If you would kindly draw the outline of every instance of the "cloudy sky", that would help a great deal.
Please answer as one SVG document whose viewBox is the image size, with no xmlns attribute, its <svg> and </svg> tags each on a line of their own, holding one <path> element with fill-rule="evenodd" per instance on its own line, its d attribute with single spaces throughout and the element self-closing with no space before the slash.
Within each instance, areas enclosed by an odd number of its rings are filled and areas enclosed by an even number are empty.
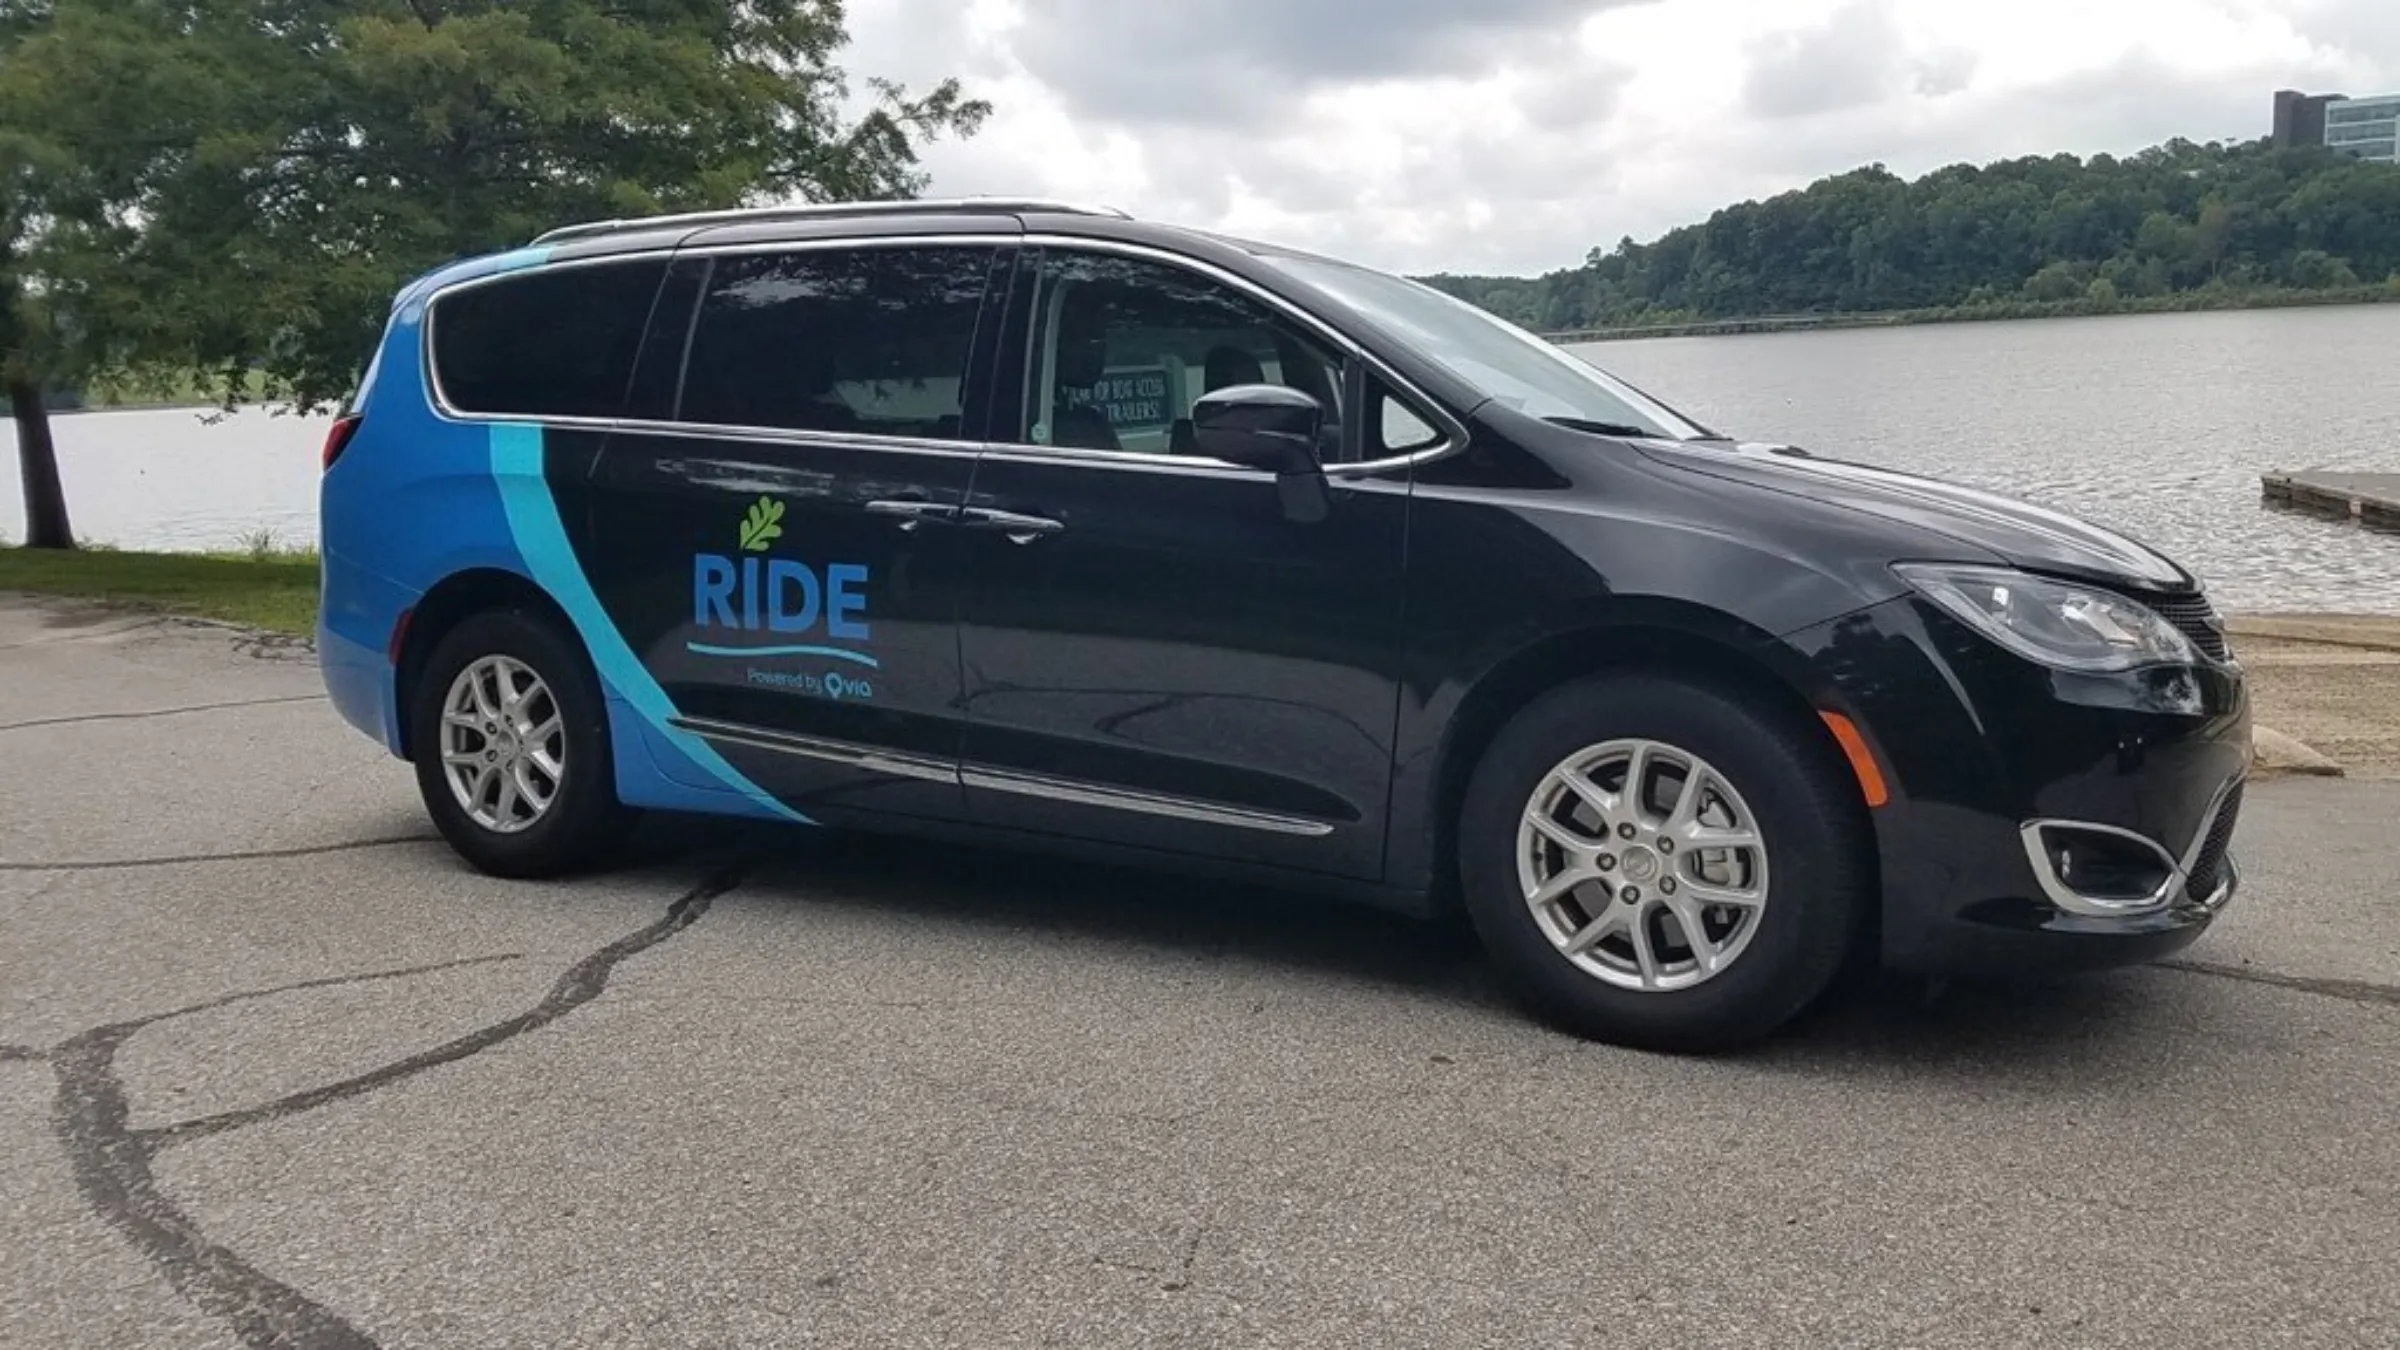
<svg viewBox="0 0 2400 1350">
<path fill-rule="evenodd" d="M 2064 150 L 2127 152 L 2178 135 L 2200 140 L 2263 136 L 2278 86 L 2361 94 L 2400 89 L 2400 0 L 851 0 L 851 72 L 923 86 L 953 73 L 997 108 L 981 136 L 928 154 L 936 193 L 1030 193 L 1117 204 L 1140 215 L 1261 236 L 1406 271 L 1534 272 L 1576 264 L 1592 245 L 1653 236 L 1724 205 L 1877 160 L 1909 176 L 1949 163 Z"/>
</svg>

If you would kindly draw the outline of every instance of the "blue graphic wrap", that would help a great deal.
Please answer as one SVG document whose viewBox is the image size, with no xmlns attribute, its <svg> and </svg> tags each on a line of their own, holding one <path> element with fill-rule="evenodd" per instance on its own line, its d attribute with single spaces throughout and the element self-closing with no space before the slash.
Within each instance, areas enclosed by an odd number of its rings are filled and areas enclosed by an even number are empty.
<svg viewBox="0 0 2400 1350">
<path fill-rule="evenodd" d="M 444 285 L 542 265 L 553 256 L 548 248 L 530 247 L 445 265 L 403 287 L 355 408 L 365 416 L 345 453 L 326 472 L 320 488 L 322 559 L 319 658 L 332 703 L 343 718 L 405 758 L 401 708 L 411 692 L 397 687 L 394 654 L 403 621 L 437 585 L 460 575 L 497 570 L 542 587 L 568 613 L 603 682 L 618 794 L 632 806 L 806 821 L 745 778 L 704 741 L 665 725 L 672 706 L 605 615 L 569 546 L 543 470 L 539 428 L 451 420 L 433 408 L 423 354 L 427 300 Z"/>
<path fill-rule="evenodd" d="M 544 478 L 541 429 L 531 424 L 495 424 L 490 427 L 490 464 L 512 538 L 533 580 L 562 607 L 576 629 L 611 695 L 627 704 L 655 734 L 766 815 L 793 822 L 813 823 L 752 783 L 702 739 L 669 726 L 673 705 L 608 617 L 575 558 Z"/>
</svg>

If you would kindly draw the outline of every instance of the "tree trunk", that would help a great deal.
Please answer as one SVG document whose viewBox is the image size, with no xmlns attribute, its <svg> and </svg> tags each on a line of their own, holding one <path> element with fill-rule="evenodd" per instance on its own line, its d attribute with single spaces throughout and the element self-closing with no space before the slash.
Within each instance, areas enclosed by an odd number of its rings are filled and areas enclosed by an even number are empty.
<svg viewBox="0 0 2400 1350">
<path fill-rule="evenodd" d="M 6 388 L 16 426 L 27 529 L 25 546 L 35 548 L 73 549 L 74 541 L 59 473 L 48 412 L 41 389 L 30 381 L 9 379 Z"/>
</svg>

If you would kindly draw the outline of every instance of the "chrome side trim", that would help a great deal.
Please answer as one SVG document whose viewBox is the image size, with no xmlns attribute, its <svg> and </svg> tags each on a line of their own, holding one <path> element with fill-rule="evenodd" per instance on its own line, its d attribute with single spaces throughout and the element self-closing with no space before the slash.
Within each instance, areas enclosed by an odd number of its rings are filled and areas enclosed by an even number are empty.
<svg viewBox="0 0 2400 1350">
<path fill-rule="evenodd" d="M 839 433 L 758 427 L 566 416 L 519 416 L 462 412 L 439 404 L 433 410 L 444 421 L 467 424 L 533 424 L 675 437 L 681 439 L 732 441 L 783 445 L 799 448 L 866 450 L 935 455 L 973 459 L 981 453 L 981 446 L 972 442 L 952 442 L 854 432 Z"/>
<path fill-rule="evenodd" d="M 670 719 L 667 725 L 708 739 L 802 757 L 862 771 L 1138 813 L 1304 837 L 1323 837 L 1334 832 L 1329 823 L 992 769 L 961 768 L 939 760 L 710 719 L 678 716 Z"/>
<path fill-rule="evenodd" d="M 992 453 L 1005 455 L 1013 461 L 1098 465 L 1129 469 L 1144 468 L 1194 473 L 1222 477 L 1242 477 L 1271 481 L 1274 475 L 1264 470 L 1252 469 L 1208 456 L 1172 454 L 1008 443 L 992 445 Z"/>
<path fill-rule="evenodd" d="M 955 784 L 959 781 L 958 771 L 950 762 L 774 731 L 744 724 L 677 716 L 667 722 L 672 727 L 712 740 L 794 755 L 864 771 L 917 780 Z"/>
<path fill-rule="evenodd" d="M 2131 830 L 2097 822 L 2052 818 L 2033 819 L 2020 824 L 2020 836 L 2037 880 L 2047 898 L 2065 912 L 2090 917 L 2117 917 L 2143 914 L 2162 908 L 2186 892 L 2194 865 L 2234 791 L 2245 781 L 2238 773 L 2223 783 L 2211 798 L 2180 858 L 2154 839 Z M 2132 841 L 2150 850 L 2167 869 L 2161 884 L 2146 896 L 2120 900 L 2097 898 L 2077 893 L 2058 877 L 2041 837 L 2044 830 L 2052 828 L 2107 835 Z M 2230 898 L 2234 874 L 2229 862 L 2214 896 L 2191 898 L 2212 911 Z"/>
<path fill-rule="evenodd" d="M 967 787 L 1176 819 L 1304 837 L 1321 837 L 1332 834 L 1334 826 L 1325 822 L 1270 814 L 1151 794 L 1092 786 L 1032 775 L 970 767 L 962 770 L 961 779 Z"/>
<path fill-rule="evenodd" d="M 638 419 L 618 419 L 608 424 L 619 431 L 694 439 L 713 439 L 784 444 L 805 447 L 885 450 L 973 458 L 981 453 L 976 442 L 939 440 L 856 432 L 832 432 L 779 428 L 657 421 Z"/>
</svg>

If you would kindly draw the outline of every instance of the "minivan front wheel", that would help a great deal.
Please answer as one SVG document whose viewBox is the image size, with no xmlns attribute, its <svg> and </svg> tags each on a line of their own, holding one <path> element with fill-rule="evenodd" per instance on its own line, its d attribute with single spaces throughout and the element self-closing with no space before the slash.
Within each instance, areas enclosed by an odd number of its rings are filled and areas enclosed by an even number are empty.
<svg viewBox="0 0 2400 1350">
<path fill-rule="evenodd" d="M 546 616 L 510 608 L 471 616 L 441 638 L 421 672 L 411 713 L 412 751 L 424 805 L 447 841 L 476 868 L 497 875 L 525 878 L 561 875 L 593 864 L 621 831 L 623 810 L 616 799 L 603 697 L 578 647 Z"/>
<path fill-rule="evenodd" d="M 1855 801 L 1842 795 L 1849 786 L 1796 725 L 1734 693 L 1654 676 L 1609 676 L 1567 685 L 1531 705 L 1499 733 L 1470 782 L 1460 832 L 1461 881 L 1471 920 L 1518 995 L 1553 1022 L 1584 1036 L 1663 1049 L 1706 1050 L 1757 1039 L 1789 1019 L 1825 990 L 1846 956 L 1866 892 Z"/>
</svg>

